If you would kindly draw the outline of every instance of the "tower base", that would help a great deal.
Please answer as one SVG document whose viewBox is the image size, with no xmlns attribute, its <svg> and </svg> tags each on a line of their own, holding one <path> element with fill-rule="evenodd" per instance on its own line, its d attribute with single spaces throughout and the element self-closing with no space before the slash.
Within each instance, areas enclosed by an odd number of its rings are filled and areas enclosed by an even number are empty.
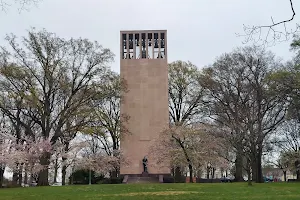
<svg viewBox="0 0 300 200">
<path fill-rule="evenodd" d="M 122 175 L 120 176 L 124 176 L 123 183 L 123 184 L 134 183 L 164 183 L 164 177 L 169 177 L 172 175 L 170 174 L 150 174 L 146 172 L 141 173 L 143 174 L 130 174 Z"/>
</svg>

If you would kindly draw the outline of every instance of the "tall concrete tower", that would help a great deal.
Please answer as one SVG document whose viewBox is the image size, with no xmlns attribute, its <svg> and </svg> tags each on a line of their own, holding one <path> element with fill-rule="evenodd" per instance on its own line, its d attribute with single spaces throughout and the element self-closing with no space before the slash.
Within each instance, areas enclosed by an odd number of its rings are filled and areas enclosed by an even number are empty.
<svg viewBox="0 0 300 200">
<path fill-rule="evenodd" d="M 120 173 L 123 175 L 134 176 L 142 175 L 144 168 L 142 161 L 145 155 L 148 160 L 148 176 L 155 176 L 170 174 L 170 170 L 167 164 L 163 166 L 156 164 L 154 156 L 150 151 L 152 145 L 159 136 L 159 134 L 169 126 L 168 95 L 168 72 L 167 49 L 167 30 L 144 30 L 140 31 L 120 31 L 120 72 L 121 76 L 125 81 L 127 85 L 127 92 L 122 96 L 121 113 L 127 115 L 129 119 L 124 125 L 129 133 L 124 133 L 121 137 L 120 147 L 124 154 L 125 158 L 129 161 L 129 165 L 121 165 Z"/>
</svg>

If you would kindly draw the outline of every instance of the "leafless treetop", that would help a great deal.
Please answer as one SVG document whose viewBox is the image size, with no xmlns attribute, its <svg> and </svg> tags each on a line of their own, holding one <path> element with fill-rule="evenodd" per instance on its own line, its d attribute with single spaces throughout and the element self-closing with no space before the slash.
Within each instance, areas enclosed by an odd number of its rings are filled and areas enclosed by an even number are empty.
<svg viewBox="0 0 300 200">
<path fill-rule="evenodd" d="M 18 9 L 20 13 L 21 11 L 29 9 L 29 7 L 33 5 L 37 5 L 38 2 L 42 0 L 0 0 L 0 11 L 6 12 L 8 9 L 10 7 L 15 4 L 16 5 L 18 5 Z"/>
</svg>

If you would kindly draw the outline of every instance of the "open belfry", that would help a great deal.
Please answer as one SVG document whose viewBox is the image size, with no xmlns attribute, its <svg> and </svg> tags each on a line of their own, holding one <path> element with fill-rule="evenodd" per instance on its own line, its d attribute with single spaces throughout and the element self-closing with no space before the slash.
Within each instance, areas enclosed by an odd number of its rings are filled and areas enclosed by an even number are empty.
<svg viewBox="0 0 300 200">
<path fill-rule="evenodd" d="M 163 165 L 156 165 L 155 156 L 151 152 L 151 146 L 159 136 L 169 125 L 168 96 L 168 72 L 167 49 L 167 30 L 143 30 L 141 31 L 120 31 L 120 71 L 121 77 L 126 84 L 126 92 L 123 93 L 121 105 L 121 115 L 128 116 L 128 120 L 121 125 L 125 127 L 126 133 L 122 133 L 120 144 L 121 150 L 125 159 L 128 160 L 128 164 L 121 164 L 120 174 L 125 177 L 123 182 L 127 182 L 131 177 L 155 177 L 162 181 L 163 176 L 170 175 L 170 169 L 167 164 Z"/>
</svg>

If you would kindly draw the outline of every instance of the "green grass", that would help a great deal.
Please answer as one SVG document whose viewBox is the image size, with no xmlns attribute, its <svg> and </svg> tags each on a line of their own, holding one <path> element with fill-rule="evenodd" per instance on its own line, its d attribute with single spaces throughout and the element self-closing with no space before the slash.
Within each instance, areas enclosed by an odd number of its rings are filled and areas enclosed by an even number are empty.
<svg viewBox="0 0 300 200">
<path fill-rule="evenodd" d="M 276 200 L 300 200 L 300 183 L 273 183 L 255 184 L 249 187 L 246 183 L 235 183 L 203 184 L 195 183 L 193 184 L 131 184 L 125 185 L 121 184 L 117 185 L 103 185 L 82 186 L 46 187 L 22 188 L 0 189 L 0 199 L 7 200 L 88 200 L 140 200 L 197 200 L 205 200 L 236 200 L 240 199 L 249 200 L 263 200 L 267 199 Z"/>
</svg>

